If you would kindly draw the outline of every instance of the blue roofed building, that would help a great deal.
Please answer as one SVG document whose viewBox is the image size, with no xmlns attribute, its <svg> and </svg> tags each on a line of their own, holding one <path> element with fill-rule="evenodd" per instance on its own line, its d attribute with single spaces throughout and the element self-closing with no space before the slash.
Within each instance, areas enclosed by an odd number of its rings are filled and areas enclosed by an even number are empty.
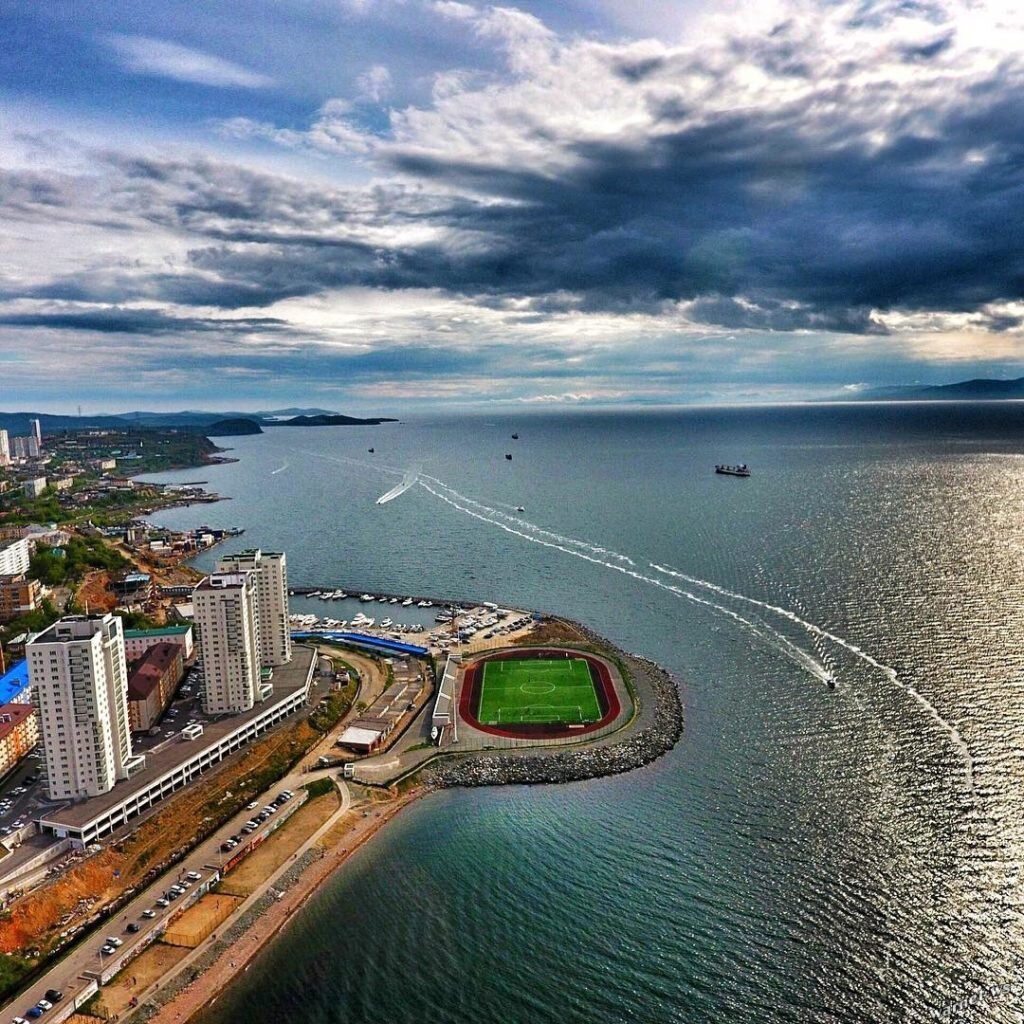
<svg viewBox="0 0 1024 1024">
<path fill-rule="evenodd" d="M 27 661 L 23 660 L 13 666 L 0 677 L 0 705 L 11 703 L 30 703 L 28 668 Z"/>
</svg>

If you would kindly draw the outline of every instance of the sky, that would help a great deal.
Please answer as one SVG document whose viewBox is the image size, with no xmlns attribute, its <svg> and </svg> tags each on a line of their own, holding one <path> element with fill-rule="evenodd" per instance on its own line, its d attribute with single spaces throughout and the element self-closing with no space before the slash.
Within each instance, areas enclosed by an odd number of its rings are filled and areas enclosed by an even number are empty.
<svg viewBox="0 0 1024 1024">
<path fill-rule="evenodd" d="M 269 409 L 293 404 L 385 414 L 442 407 L 507 408 L 798 400 L 847 394 L 873 385 L 1024 376 L 1024 9 L 1013 0 L 643 0 L 528 0 L 504 7 L 445 0 L 129 0 L 10 0 L 0 6 L 0 355 L 0 408 L 59 412 L 194 408 Z"/>
</svg>

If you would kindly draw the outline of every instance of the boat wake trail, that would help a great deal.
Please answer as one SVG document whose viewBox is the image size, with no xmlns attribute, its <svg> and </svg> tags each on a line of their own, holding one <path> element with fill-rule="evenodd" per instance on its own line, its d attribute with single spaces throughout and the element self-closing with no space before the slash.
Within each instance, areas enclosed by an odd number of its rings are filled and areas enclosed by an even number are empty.
<svg viewBox="0 0 1024 1024">
<path fill-rule="evenodd" d="M 418 465 L 409 469 L 402 478 L 401 482 L 377 499 L 376 504 L 383 505 L 395 499 L 415 485 L 419 479 L 422 467 Z"/>
<path fill-rule="evenodd" d="M 290 463 L 286 462 L 277 469 L 271 471 L 270 475 L 276 475 L 284 471 L 288 468 L 289 464 Z"/>
<path fill-rule="evenodd" d="M 922 709 L 946 735 L 964 762 L 969 788 L 974 790 L 974 761 L 969 747 L 957 728 L 942 716 L 936 707 L 911 684 L 903 682 L 894 668 L 881 662 L 856 645 L 824 628 L 801 617 L 789 609 L 750 597 L 668 567 L 649 562 L 650 568 L 671 578 L 678 579 L 722 596 L 758 607 L 783 617 L 821 638 L 832 642 L 848 651 L 873 668 L 880 671 L 894 684 L 898 686 L 914 699 Z"/>
<path fill-rule="evenodd" d="M 497 517 L 498 523 L 493 518 L 484 520 L 496 525 L 506 523 L 518 529 L 528 530 L 531 535 L 543 537 L 552 542 L 554 546 L 562 545 L 566 548 L 577 549 L 588 552 L 600 558 L 608 558 L 629 566 L 635 566 L 634 561 L 626 555 L 573 538 L 558 534 L 535 525 L 519 515 L 510 515 L 490 506 L 463 495 L 435 477 L 425 475 L 421 478 L 432 483 L 463 504 L 481 511 L 486 516 Z"/>
<path fill-rule="evenodd" d="M 418 483 L 432 495 L 461 512 L 529 542 L 552 549 L 623 574 L 691 602 L 708 608 L 734 621 L 822 683 L 827 683 L 830 677 L 828 670 L 812 656 L 782 634 L 763 623 L 754 622 L 728 607 L 683 587 L 668 583 L 638 571 L 628 557 L 588 543 L 559 535 L 502 513 L 480 502 L 467 498 L 434 477 L 423 476 Z"/>
</svg>

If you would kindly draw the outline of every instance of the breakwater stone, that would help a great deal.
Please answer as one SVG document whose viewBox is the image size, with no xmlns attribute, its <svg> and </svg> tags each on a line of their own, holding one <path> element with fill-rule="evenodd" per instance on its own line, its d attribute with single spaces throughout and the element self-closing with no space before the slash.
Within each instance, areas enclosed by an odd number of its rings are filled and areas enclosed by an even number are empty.
<svg viewBox="0 0 1024 1024">
<path fill-rule="evenodd" d="M 648 659 L 616 650 L 616 654 L 629 669 L 639 706 L 636 718 L 619 732 L 585 745 L 548 753 L 539 748 L 524 747 L 502 751 L 460 755 L 429 764 L 420 774 L 421 782 L 432 788 L 565 783 L 624 773 L 649 764 L 670 750 L 678 741 L 683 731 L 684 719 L 678 685 L 665 670 Z M 574 624 L 600 652 L 609 650 L 612 645 L 584 628 Z"/>
</svg>

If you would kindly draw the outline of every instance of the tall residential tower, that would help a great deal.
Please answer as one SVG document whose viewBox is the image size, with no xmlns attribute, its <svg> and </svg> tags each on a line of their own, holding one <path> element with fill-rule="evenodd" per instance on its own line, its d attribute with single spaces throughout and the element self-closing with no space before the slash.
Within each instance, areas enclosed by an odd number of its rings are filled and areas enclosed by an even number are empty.
<svg viewBox="0 0 1024 1024">
<path fill-rule="evenodd" d="M 218 572 L 241 572 L 250 571 L 256 573 L 260 630 L 261 664 L 270 668 L 287 664 L 292 658 L 289 618 L 287 566 L 285 553 L 264 552 L 259 549 L 251 549 L 221 558 L 218 563 Z"/>
<path fill-rule="evenodd" d="M 42 737 L 50 800 L 78 799 L 103 794 L 144 764 L 142 756 L 133 756 L 127 702 L 127 675 L 121 619 L 110 614 L 99 616 L 72 616 L 63 618 L 35 638 L 25 647 L 29 674 Z"/>
<path fill-rule="evenodd" d="M 213 573 L 198 585 L 193 593 L 194 617 L 202 658 L 204 678 L 203 707 L 207 714 L 241 713 L 250 710 L 263 695 L 261 689 L 260 623 L 257 590 L 257 574 L 253 572 Z"/>
</svg>

